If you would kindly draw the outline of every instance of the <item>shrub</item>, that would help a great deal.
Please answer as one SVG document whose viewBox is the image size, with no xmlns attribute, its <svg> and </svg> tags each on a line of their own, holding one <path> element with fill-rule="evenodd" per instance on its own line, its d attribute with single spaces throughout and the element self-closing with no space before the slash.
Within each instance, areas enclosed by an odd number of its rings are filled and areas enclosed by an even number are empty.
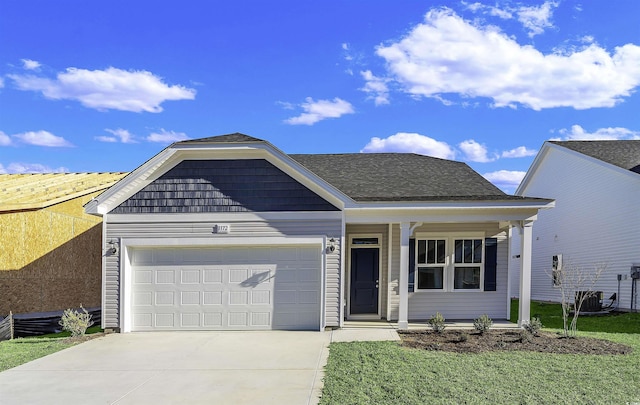
<svg viewBox="0 0 640 405">
<path fill-rule="evenodd" d="M 432 330 L 437 333 L 442 333 L 445 329 L 446 328 L 445 324 L 445 320 L 444 316 L 440 313 L 436 311 L 436 314 L 429 319 L 428 322 Z"/>
<path fill-rule="evenodd" d="M 538 336 L 538 332 L 544 327 L 541 321 L 538 317 L 534 317 L 528 322 L 523 325 L 524 329 L 532 335 L 534 336 Z"/>
<path fill-rule="evenodd" d="M 481 315 L 481 316 L 474 320 L 474 329 L 482 334 L 488 330 L 492 327 L 493 323 L 492 319 L 486 314 Z"/>
<path fill-rule="evenodd" d="M 457 342 L 459 343 L 463 343 L 468 341 L 469 335 L 465 332 L 460 332 L 457 337 Z"/>
<path fill-rule="evenodd" d="M 528 343 L 532 341 L 533 340 L 533 336 L 532 333 L 525 329 L 519 332 L 519 341 L 522 343 Z"/>
<path fill-rule="evenodd" d="M 66 309 L 63 314 L 59 323 L 65 331 L 69 331 L 72 337 L 83 336 L 88 328 L 93 325 L 92 317 L 81 304 L 80 308 L 82 312 L 70 309 Z"/>
</svg>

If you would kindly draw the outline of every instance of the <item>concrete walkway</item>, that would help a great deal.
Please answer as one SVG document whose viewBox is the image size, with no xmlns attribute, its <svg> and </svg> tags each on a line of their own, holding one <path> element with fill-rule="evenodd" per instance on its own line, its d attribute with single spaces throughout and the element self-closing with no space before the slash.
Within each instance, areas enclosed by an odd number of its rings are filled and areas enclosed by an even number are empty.
<svg viewBox="0 0 640 405">
<path fill-rule="evenodd" d="M 257 332 L 165 332 L 114 334 L 95 339 L 0 373 L 0 404 L 184 404 L 314 404 L 318 402 L 322 387 L 323 370 L 328 357 L 328 346 L 331 341 L 375 340 L 399 340 L 394 328 L 349 329 L 323 332 L 293 332 L 279 331 Z"/>
</svg>

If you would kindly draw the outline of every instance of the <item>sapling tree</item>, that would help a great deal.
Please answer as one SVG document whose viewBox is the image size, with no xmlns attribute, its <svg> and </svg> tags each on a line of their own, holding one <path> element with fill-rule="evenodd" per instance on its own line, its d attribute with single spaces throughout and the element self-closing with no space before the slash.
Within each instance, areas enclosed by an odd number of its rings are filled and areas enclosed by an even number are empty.
<svg viewBox="0 0 640 405">
<path fill-rule="evenodd" d="M 576 337 L 577 333 L 577 322 L 583 303 L 589 298 L 593 297 L 596 293 L 593 289 L 600 277 L 607 267 L 604 263 L 594 265 L 592 269 L 587 269 L 569 262 L 567 262 L 557 267 L 550 275 L 559 289 L 561 297 L 561 302 L 563 322 L 563 333 L 565 337 Z"/>
</svg>

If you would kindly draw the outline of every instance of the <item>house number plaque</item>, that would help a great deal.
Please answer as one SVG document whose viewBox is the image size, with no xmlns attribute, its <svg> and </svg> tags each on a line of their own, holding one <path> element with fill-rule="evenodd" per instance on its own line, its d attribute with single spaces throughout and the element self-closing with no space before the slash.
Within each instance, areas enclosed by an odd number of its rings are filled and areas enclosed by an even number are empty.
<svg viewBox="0 0 640 405">
<path fill-rule="evenodd" d="M 228 234 L 230 231 L 230 225 L 228 224 L 217 224 L 213 226 L 213 233 L 216 234 Z"/>
</svg>

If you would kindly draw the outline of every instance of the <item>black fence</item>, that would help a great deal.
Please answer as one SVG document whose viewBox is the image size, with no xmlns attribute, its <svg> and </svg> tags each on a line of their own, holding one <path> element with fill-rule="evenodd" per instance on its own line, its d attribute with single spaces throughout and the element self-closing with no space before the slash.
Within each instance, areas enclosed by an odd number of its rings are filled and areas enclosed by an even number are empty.
<svg viewBox="0 0 640 405">
<path fill-rule="evenodd" d="M 64 311 L 59 311 L 45 312 L 22 314 L 11 314 L 0 321 L 0 341 L 18 337 L 36 336 L 46 334 L 62 332 L 62 328 L 59 323 Z M 87 310 L 92 316 L 93 325 L 101 325 L 101 308 L 87 308 Z"/>
</svg>

